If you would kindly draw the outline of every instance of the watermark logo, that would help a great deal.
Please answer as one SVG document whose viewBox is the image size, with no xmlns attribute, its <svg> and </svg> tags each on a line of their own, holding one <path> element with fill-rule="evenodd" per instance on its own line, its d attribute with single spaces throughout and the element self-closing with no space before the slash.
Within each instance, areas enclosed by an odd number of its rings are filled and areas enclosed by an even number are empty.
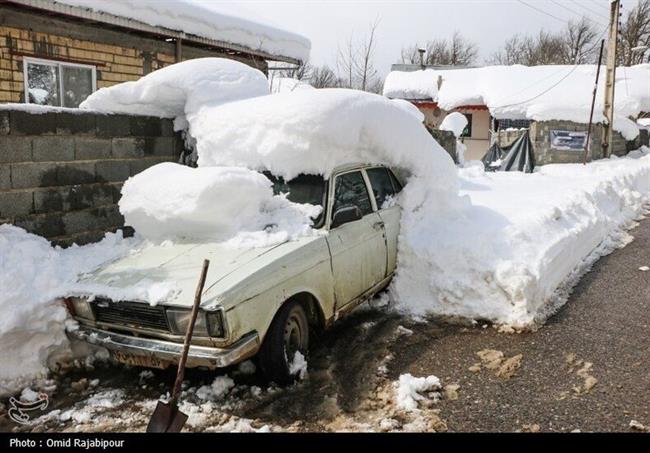
<svg viewBox="0 0 650 453">
<path fill-rule="evenodd" d="M 30 417 L 27 412 L 38 410 L 44 411 L 48 406 L 49 402 L 48 395 L 44 393 L 39 393 L 37 400 L 32 402 L 24 402 L 12 397 L 9 399 L 10 407 L 8 414 L 9 418 L 15 422 L 21 424 L 29 423 Z"/>
</svg>

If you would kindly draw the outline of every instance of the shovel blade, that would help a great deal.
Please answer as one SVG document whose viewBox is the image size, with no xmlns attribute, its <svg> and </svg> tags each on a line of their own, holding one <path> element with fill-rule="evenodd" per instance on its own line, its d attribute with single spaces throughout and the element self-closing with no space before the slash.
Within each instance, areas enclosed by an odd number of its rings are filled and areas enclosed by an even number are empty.
<svg viewBox="0 0 650 453">
<path fill-rule="evenodd" d="M 180 432 L 187 420 L 188 416 L 179 410 L 178 406 L 158 401 L 157 405 L 147 427 L 146 432 Z"/>
</svg>

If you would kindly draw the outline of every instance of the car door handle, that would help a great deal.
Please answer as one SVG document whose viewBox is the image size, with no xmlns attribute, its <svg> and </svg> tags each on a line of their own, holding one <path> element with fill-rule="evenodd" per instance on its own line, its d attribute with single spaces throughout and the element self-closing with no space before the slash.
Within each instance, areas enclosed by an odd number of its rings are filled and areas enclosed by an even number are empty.
<svg viewBox="0 0 650 453">
<path fill-rule="evenodd" d="M 372 225 L 375 230 L 379 230 L 385 227 L 383 226 L 385 225 L 383 221 L 379 221 L 377 222 L 376 222 Z"/>
</svg>

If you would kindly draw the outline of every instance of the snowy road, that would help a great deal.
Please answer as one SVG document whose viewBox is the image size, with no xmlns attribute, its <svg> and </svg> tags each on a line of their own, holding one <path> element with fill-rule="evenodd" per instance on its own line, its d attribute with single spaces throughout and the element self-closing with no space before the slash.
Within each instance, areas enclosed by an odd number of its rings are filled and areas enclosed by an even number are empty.
<svg viewBox="0 0 650 453">
<path fill-rule="evenodd" d="M 508 431 L 524 430 L 561 431 L 628 431 L 632 420 L 650 426 L 650 384 L 648 328 L 650 324 L 650 273 L 638 269 L 650 265 L 650 218 L 630 232 L 636 239 L 626 247 L 600 260 L 578 285 L 568 303 L 537 332 L 517 334 L 501 333 L 489 326 L 460 327 L 434 323 L 414 324 L 379 310 L 361 310 L 321 337 L 310 358 L 308 379 L 288 389 L 270 388 L 255 375 L 239 375 L 228 369 L 235 386 L 222 378 L 201 395 L 200 386 L 214 382 L 214 373 L 190 371 L 186 410 L 190 413 L 189 430 L 246 430 L 257 429 L 277 431 L 391 430 Z M 99 365 L 93 371 L 77 370 L 59 379 L 48 410 L 58 410 L 20 429 L 0 410 L 0 432 L 13 429 L 43 431 L 104 431 L 143 430 L 158 396 L 168 388 L 174 374 L 170 371 L 141 375 L 142 370 Z M 418 376 L 437 375 L 447 389 L 438 402 L 426 400 L 415 413 L 404 412 L 395 405 L 393 382 L 406 372 Z"/>
</svg>

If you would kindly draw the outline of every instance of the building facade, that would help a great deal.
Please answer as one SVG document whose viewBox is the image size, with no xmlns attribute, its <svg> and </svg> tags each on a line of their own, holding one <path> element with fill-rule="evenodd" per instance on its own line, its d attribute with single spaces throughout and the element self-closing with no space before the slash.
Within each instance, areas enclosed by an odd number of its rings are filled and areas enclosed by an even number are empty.
<svg viewBox="0 0 650 453">
<path fill-rule="evenodd" d="M 182 60 L 204 57 L 221 57 L 240 61 L 267 73 L 269 60 L 295 64 L 300 62 L 295 57 L 249 48 L 239 44 L 201 37 L 176 30 L 151 25 L 128 18 L 47 0 L 14 0 L 0 2 L 0 102 L 27 103 L 65 107 L 77 107 L 86 97 L 99 88 L 137 79 L 155 70 Z"/>
</svg>

